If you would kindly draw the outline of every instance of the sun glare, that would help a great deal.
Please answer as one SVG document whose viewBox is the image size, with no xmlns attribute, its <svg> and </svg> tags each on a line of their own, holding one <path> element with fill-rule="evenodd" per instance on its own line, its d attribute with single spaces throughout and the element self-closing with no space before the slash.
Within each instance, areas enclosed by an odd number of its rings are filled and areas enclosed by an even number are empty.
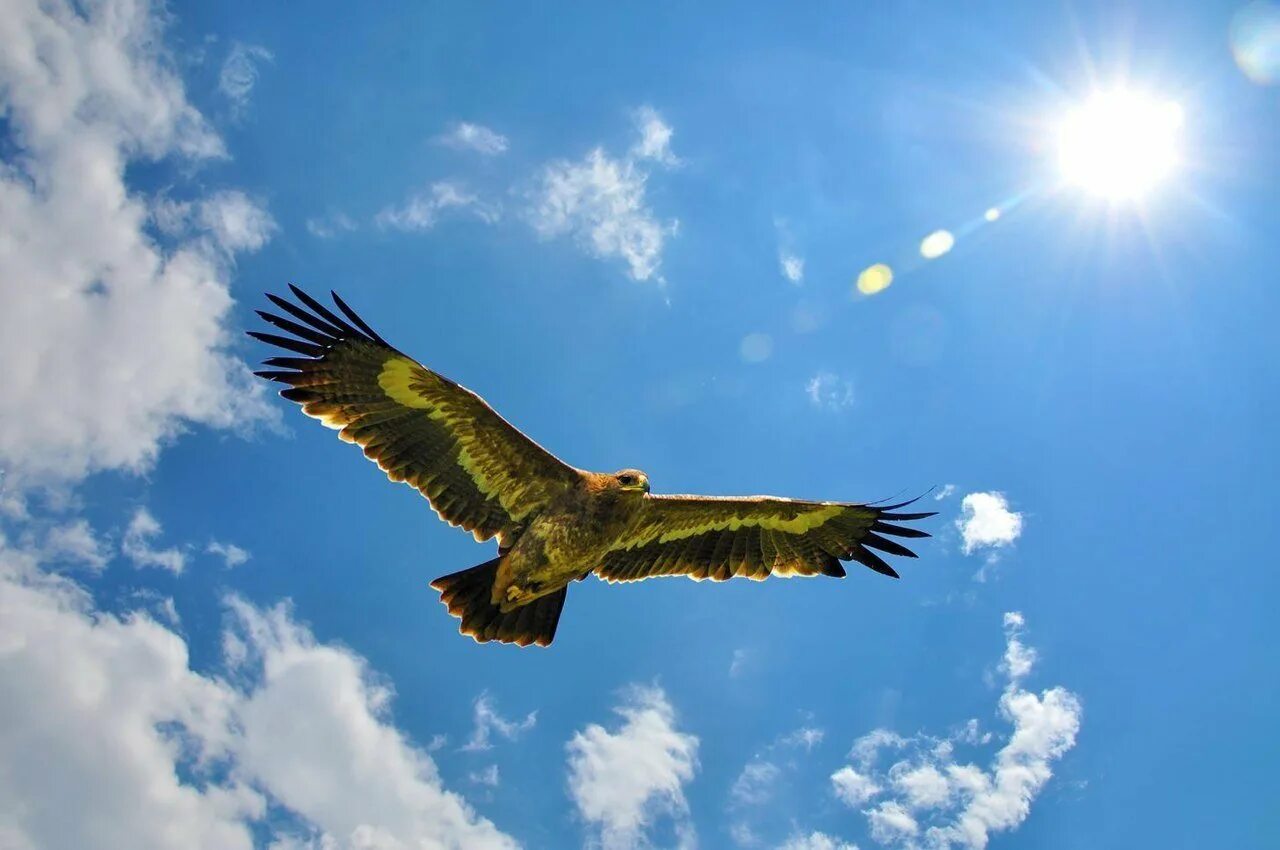
<svg viewBox="0 0 1280 850">
<path fill-rule="evenodd" d="M 1133 200 L 1145 194 L 1171 174 L 1181 160 L 1179 146 L 1183 115 L 1178 103 L 1128 91 L 1097 93 L 1086 102 L 1069 113 L 1060 125 L 1058 139 L 1059 166 L 1067 182 L 1090 193 L 1114 200 Z"/>
</svg>

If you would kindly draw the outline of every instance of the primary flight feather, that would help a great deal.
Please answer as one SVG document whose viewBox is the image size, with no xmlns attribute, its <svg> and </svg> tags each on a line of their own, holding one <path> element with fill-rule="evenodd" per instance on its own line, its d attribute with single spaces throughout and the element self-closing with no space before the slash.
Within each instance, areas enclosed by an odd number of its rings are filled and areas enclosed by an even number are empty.
<svg viewBox="0 0 1280 850">
<path fill-rule="evenodd" d="M 898 576 L 877 552 L 907 557 L 916 555 L 893 538 L 922 538 L 929 534 L 900 524 L 934 515 L 895 512 L 907 503 L 880 506 L 759 496 L 734 498 L 652 494 L 646 474 L 631 468 L 610 474 L 587 472 L 565 464 L 502 418 L 476 394 L 427 368 L 390 346 L 334 293 L 335 312 L 291 284 L 297 303 L 267 294 L 286 317 L 258 310 L 260 317 L 289 336 L 251 331 L 250 336 L 298 355 L 268 358 L 258 376 L 289 385 L 281 394 L 358 446 L 390 477 L 418 489 L 442 519 L 471 532 L 479 542 L 497 537 L 498 557 L 432 582 L 451 614 L 460 618 L 460 631 L 479 641 L 550 645 L 570 583 L 594 572 L 608 582 L 628 582 L 664 574 L 719 581 L 738 576 L 761 580 L 769 576 L 846 576 L 841 561 L 856 561 L 884 575 Z"/>
</svg>

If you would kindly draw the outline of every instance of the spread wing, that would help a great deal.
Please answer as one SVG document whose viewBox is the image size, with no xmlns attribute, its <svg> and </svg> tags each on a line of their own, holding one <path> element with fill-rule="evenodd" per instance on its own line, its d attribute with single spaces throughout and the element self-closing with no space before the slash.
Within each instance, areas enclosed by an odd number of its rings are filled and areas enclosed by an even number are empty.
<svg viewBox="0 0 1280 850">
<path fill-rule="evenodd" d="M 254 374 L 289 385 L 280 395 L 301 405 L 303 412 L 338 430 L 341 440 L 356 443 L 394 481 L 402 481 L 418 490 L 445 521 L 471 531 L 478 541 L 498 536 L 501 545 L 507 545 L 524 521 L 577 479 L 579 474 L 508 423 L 474 393 L 423 366 L 391 347 L 334 294 L 340 317 L 295 286 L 290 285 L 301 306 L 268 293 L 269 300 L 297 322 L 258 310 L 260 317 L 291 336 L 250 332 L 250 336 L 302 356 L 274 357 L 264 362 L 273 369 Z"/>
<path fill-rule="evenodd" d="M 916 554 L 888 537 L 927 538 L 927 532 L 896 524 L 931 517 L 933 513 L 894 513 L 909 502 L 879 507 L 848 503 L 800 501 L 771 497 L 720 498 L 697 496 L 648 496 L 638 521 L 619 538 L 595 572 L 610 582 L 635 581 L 654 576 L 679 575 L 722 581 L 739 575 L 759 581 L 771 576 L 846 576 L 841 561 L 853 560 L 887 576 L 899 576 L 875 551 L 912 558 Z"/>
</svg>

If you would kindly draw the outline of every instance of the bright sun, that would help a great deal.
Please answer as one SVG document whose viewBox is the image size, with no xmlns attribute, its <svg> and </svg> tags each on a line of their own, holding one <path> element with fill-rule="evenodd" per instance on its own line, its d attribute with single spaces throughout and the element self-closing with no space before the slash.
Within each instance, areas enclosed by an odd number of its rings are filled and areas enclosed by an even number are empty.
<svg viewBox="0 0 1280 850">
<path fill-rule="evenodd" d="M 1086 102 L 1069 113 L 1059 126 L 1058 145 L 1059 165 L 1066 181 L 1091 193 L 1113 200 L 1132 200 L 1144 195 L 1170 174 L 1180 162 L 1180 134 L 1183 117 L 1181 108 L 1177 103 L 1129 91 L 1120 90 L 1095 94 Z"/>
</svg>

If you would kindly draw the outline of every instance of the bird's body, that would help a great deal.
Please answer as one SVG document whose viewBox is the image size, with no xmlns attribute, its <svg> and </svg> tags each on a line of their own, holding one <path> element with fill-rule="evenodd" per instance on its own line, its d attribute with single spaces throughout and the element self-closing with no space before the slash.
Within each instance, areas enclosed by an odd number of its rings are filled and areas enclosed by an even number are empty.
<svg viewBox="0 0 1280 850">
<path fill-rule="evenodd" d="M 510 425 L 473 393 L 393 349 L 335 295 L 342 318 L 292 286 L 302 306 L 269 294 L 273 303 L 303 324 L 261 311 L 259 315 L 292 337 L 250 332 L 254 337 L 304 357 L 271 357 L 260 376 L 291 385 L 280 394 L 357 445 L 395 481 L 403 481 L 421 492 L 444 520 L 467 529 L 480 541 L 498 538 L 497 558 L 433 581 L 449 611 L 461 619 L 460 630 L 480 641 L 550 644 L 570 583 L 593 573 L 610 583 L 677 574 L 720 581 L 737 575 L 760 580 L 772 575 L 845 575 L 841 560 L 855 560 L 885 575 L 898 576 L 873 550 L 912 558 L 915 554 L 888 537 L 927 537 L 925 532 L 895 524 L 933 515 L 892 513 L 903 505 L 876 505 L 757 496 L 738 498 L 652 495 L 647 475 L 632 468 L 613 473 L 586 472 L 567 465 Z"/>
<path fill-rule="evenodd" d="M 616 475 L 583 472 L 577 485 L 566 488 L 564 493 L 537 515 L 501 559 L 491 599 L 505 613 L 521 605 L 562 588 L 593 571 L 614 544 L 640 517 L 647 491 L 647 479 L 643 490 L 636 487 L 623 488 Z"/>
</svg>

